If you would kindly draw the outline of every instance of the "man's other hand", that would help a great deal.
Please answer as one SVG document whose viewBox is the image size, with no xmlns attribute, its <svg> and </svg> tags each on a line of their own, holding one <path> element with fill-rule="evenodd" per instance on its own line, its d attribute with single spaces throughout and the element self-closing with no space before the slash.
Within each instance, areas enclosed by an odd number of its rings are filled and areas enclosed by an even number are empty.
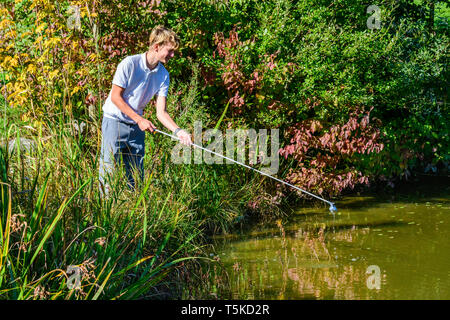
<svg viewBox="0 0 450 320">
<path fill-rule="evenodd" d="M 149 131 L 153 133 L 156 128 L 152 123 L 152 122 L 146 119 L 143 118 L 137 123 L 139 127 L 142 131 Z"/>
</svg>

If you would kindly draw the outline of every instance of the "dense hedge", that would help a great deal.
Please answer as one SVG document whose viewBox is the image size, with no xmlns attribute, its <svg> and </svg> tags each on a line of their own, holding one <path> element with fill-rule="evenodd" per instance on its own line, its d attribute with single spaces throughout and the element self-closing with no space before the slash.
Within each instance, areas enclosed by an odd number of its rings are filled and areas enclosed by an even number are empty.
<svg viewBox="0 0 450 320">
<path fill-rule="evenodd" d="M 126 56 L 145 51 L 150 30 L 159 23 L 173 28 L 179 35 L 182 43 L 178 58 L 171 61 L 167 67 L 171 73 L 173 105 L 190 92 L 177 89 L 190 81 L 195 67 L 199 69 L 200 90 L 194 93 L 211 126 L 215 126 L 228 103 L 230 105 L 220 126 L 226 127 L 277 128 L 281 129 L 281 154 L 289 161 L 283 162 L 287 180 L 320 193 L 337 194 L 346 188 L 378 178 L 385 179 L 409 175 L 414 171 L 447 169 L 449 160 L 448 109 L 447 101 L 448 81 L 448 17 L 444 1 L 402 1 L 387 0 L 379 1 L 381 29 L 369 29 L 367 23 L 374 16 L 366 10 L 371 3 L 357 0 L 207 1 L 71 1 L 25 0 L 21 1 L 5 1 L 0 5 L 2 9 L 0 63 L 5 84 L 1 89 L 10 108 L 20 108 L 23 121 L 39 121 L 64 112 L 79 118 L 100 121 L 102 103 L 109 91 L 111 78 L 118 62 Z M 77 29 L 76 10 L 80 11 L 81 21 Z"/>
</svg>

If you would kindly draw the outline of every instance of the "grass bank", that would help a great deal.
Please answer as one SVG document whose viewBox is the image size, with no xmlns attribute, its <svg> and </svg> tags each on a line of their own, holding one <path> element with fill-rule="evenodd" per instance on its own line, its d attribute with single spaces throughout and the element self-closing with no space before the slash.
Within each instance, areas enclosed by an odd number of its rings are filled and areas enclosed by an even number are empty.
<svg viewBox="0 0 450 320">
<path fill-rule="evenodd" d="M 61 116 L 58 122 L 52 121 L 17 125 L 10 119 L 2 132 L 0 158 L 1 191 L 0 214 L 0 299 L 107 299 L 174 298 L 182 296 L 182 288 L 191 275 L 195 259 L 208 259 L 204 253 L 207 234 L 228 230 L 244 212 L 247 204 L 258 192 L 259 177 L 237 166 L 176 165 L 171 162 L 170 151 L 175 142 L 162 136 L 148 136 L 145 163 L 145 178 L 133 192 L 127 188 L 124 170 L 118 170 L 114 183 L 115 187 L 109 198 L 101 198 L 98 187 L 98 149 L 101 139 L 101 129 L 97 122 L 87 122 L 81 127 L 71 118 Z"/>
</svg>

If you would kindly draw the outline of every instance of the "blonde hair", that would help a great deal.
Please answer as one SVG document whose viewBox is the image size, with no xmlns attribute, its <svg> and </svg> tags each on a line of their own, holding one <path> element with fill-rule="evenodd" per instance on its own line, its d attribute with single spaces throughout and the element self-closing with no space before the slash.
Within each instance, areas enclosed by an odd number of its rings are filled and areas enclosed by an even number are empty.
<svg viewBox="0 0 450 320">
<path fill-rule="evenodd" d="M 149 42 L 149 47 L 151 47 L 156 44 L 161 45 L 169 44 L 173 45 L 175 50 L 178 49 L 180 41 L 179 38 L 174 31 L 163 26 L 164 25 L 159 25 L 155 27 L 154 27 L 150 35 Z"/>
</svg>

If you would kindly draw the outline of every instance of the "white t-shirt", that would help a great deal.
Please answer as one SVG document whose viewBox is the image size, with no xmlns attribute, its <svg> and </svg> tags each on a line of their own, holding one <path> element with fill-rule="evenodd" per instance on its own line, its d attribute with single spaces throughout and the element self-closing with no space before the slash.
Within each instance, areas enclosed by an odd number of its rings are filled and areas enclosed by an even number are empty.
<svg viewBox="0 0 450 320">
<path fill-rule="evenodd" d="M 154 95 L 163 96 L 167 96 L 170 81 L 168 72 L 160 62 L 153 70 L 149 69 L 146 62 L 146 53 L 125 57 L 119 64 L 115 73 L 112 83 L 125 89 L 123 93 L 123 98 L 134 111 L 142 116 L 144 108 Z M 133 120 L 120 111 L 120 110 L 111 100 L 111 90 L 103 106 L 104 117 L 107 117 L 120 120 L 132 124 L 136 124 Z"/>
</svg>

